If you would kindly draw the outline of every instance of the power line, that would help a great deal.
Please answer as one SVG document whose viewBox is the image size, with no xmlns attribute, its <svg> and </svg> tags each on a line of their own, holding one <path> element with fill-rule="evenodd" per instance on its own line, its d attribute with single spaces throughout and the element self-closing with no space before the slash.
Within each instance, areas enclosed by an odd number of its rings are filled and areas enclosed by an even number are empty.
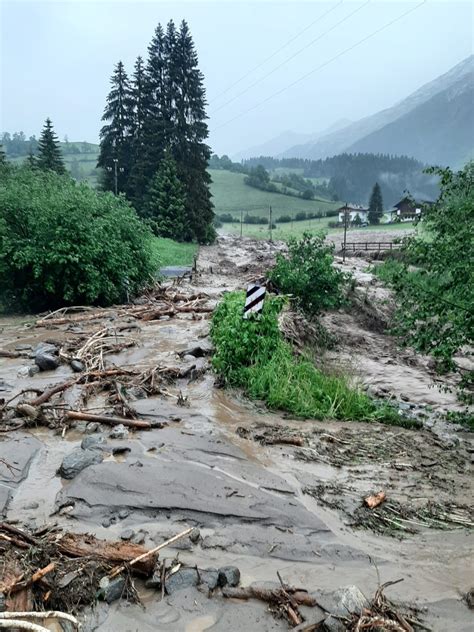
<svg viewBox="0 0 474 632">
<path fill-rule="evenodd" d="M 223 127 L 231 123 L 240 117 L 245 115 L 264 104 L 273 98 L 279 95 L 328 65 L 365 42 L 403 18 L 416 10 L 428 1 L 424 0 L 417 5 L 406 11 L 370 34 L 344 50 L 319 66 L 313 69 L 290 84 L 277 91 L 258 103 L 218 126 L 214 128 L 214 131 Z"/>
<path fill-rule="evenodd" d="M 277 66 L 262 77 L 214 110 L 211 114 L 213 114 L 219 111 L 256 86 L 268 77 L 273 74 L 286 64 L 327 35 L 333 31 L 339 26 L 365 7 L 372 0 L 366 0 L 366 2 L 347 15 L 334 25 L 296 52 L 288 58 L 284 60 Z"/>
<path fill-rule="evenodd" d="M 339 2 L 312 22 L 290 39 L 273 53 L 257 65 L 247 72 L 232 84 L 213 98 L 209 103 L 212 103 L 228 92 L 254 72 L 260 68 L 277 55 L 289 45 L 326 16 L 337 8 L 345 0 L 341 0 Z"/>
</svg>

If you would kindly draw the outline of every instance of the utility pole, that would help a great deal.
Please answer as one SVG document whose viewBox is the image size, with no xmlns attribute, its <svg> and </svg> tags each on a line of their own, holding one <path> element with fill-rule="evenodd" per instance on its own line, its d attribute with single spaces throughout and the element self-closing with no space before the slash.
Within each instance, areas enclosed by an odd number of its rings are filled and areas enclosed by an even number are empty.
<svg viewBox="0 0 474 632">
<path fill-rule="evenodd" d="M 240 238 L 242 238 L 243 232 L 243 209 L 241 209 L 240 218 Z"/>
<path fill-rule="evenodd" d="M 270 205 L 269 210 L 269 220 L 270 238 L 270 242 L 272 242 L 272 208 Z"/>
<path fill-rule="evenodd" d="M 118 174 L 119 170 L 122 174 L 124 172 L 124 168 L 120 167 L 119 169 L 118 165 L 118 158 L 112 158 L 114 165 L 113 167 L 107 167 L 108 172 L 113 170 L 114 174 L 114 190 L 116 197 L 118 194 Z"/>
<path fill-rule="evenodd" d="M 346 239 L 347 227 L 348 207 L 347 202 L 345 203 L 344 212 L 344 232 L 343 253 L 343 261 L 345 264 L 346 246 Z"/>
</svg>

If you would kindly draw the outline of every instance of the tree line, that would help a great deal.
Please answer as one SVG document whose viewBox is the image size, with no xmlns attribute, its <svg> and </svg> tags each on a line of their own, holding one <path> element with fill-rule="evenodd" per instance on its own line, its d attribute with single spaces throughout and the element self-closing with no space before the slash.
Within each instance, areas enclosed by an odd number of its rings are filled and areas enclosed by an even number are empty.
<svg viewBox="0 0 474 632">
<path fill-rule="evenodd" d="M 205 93 L 202 74 L 198 66 L 198 59 L 192 37 L 186 22 L 182 21 L 178 29 L 171 20 L 165 30 L 159 23 L 148 49 L 148 59 L 138 56 L 130 79 L 122 62 L 117 62 L 110 81 L 111 85 L 102 119 L 104 123 L 100 133 L 100 149 L 98 165 L 102 169 L 101 184 L 103 189 L 123 193 L 132 203 L 140 215 L 146 219 L 156 234 L 184 241 L 196 240 L 201 243 L 211 242 L 215 237 L 209 175 L 207 169 L 211 151 L 205 141 L 208 136 Z"/>
<path fill-rule="evenodd" d="M 435 199 L 438 194 L 438 178 L 423 173 L 425 165 L 415 159 L 405 156 L 394 156 L 387 154 L 358 153 L 354 154 L 343 153 L 335 156 L 317 160 L 297 158 L 286 158 L 280 159 L 267 156 L 261 156 L 245 160 L 240 163 L 234 163 L 226 156 L 211 156 L 210 168 L 238 171 L 247 174 L 253 168 L 260 166 L 268 170 L 283 169 L 300 169 L 302 178 L 327 178 L 327 185 L 318 185 L 317 195 L 326 196 L 331 199 L 337 199 L 360 204 L 368 204 L 374 182 L 379 182 L 382 194 L 387 204 L 391 205 L 398 201 L 405 189 L 422 192 L 425 197 Z M 229 169 L 229 161 L 233 167 Z"/>
</svg>

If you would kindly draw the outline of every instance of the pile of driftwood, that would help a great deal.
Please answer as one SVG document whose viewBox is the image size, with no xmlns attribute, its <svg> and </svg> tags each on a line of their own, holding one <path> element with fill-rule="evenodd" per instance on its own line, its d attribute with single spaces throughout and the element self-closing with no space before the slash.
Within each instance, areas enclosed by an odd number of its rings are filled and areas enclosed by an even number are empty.
<svg viewBox="0 0 474 632">
<path fill-rule="evenodd" d="M 148 321 L 157 320 L 165 316 L 174 317 L 180 314 L 200 314 L 213 313 L 213 306 L 208 305 L 209 296 L 203 292 L 186 294 L 173 287 L 160 287 L 142 297 L 139 304 L 133 304 L 101 309 L 88 307 L 76 306 L 62 308 L 46 315 L 36 321 L 36 327 L 52 328 L 65 325 L 74 326 L 80 323 L 88 322 L 110 318 L 116 319 L 121 318 L 132 318 L 138 320 Z"/>
<path fill-rule="evenodd" d="M 77 613 L 81 607 L 94 604 L 100 598 L 110 601 L 121 596 L 138 602 L 138 595 L 134 583 L 134 576 L 148 578 L 158 571 L 164 578 L 166 569 L 162 569 L 158 559 L 159 551 L 191 533 L 190 527 L 151 550 L 127 541 L 110 542 L 98 539 L 89 534 L 64 533 L 54 528 L 44 528 L 32 533 L 6 523 L 0 523 L 0 629 L 7 626 L 1 624 L 3 619 L 9 620 L 9 626 L 26 630 L 46 630 L 28 621 L 51 618 L 64 619 L 77 626 L 79 621 L 70 613 Z"/>
</svg>

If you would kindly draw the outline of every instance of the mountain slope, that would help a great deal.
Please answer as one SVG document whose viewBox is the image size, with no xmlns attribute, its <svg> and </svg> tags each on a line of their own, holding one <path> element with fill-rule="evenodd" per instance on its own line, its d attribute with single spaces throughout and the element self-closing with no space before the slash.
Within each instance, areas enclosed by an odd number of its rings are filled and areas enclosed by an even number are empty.
<svg viewBox="0 0 474 632">
<path fill-rule="evenodd" d="M 468 159 L 474 156 L 474 83 L 470 82 L 466 83 L 466 79 L 462 78 L 455 85 L 433 97 L 391 123 L 359 140 L 348 148 L 349 152 L 391 153 L 399 155 L 408 155 L 430 164 L 448 165 L 459 167 Z"/>
<path fill-rule="evenodd" d="M 409 96 L 392 107 L 360 120 L 336 132 L 324 136 L 313 142 L 296 145 L 283 152 L 279 157 L 297 157 L 314 159 L 323 158 L 343 152 L 354 146 L 357 142 L 401 118 L 430 100 L 437 95 L 460 83 L 471 84 L 474 76 L 474 55 L 471 55 L 443 75 L 426 84 Z M 379 151 L 391 153 L 396 153 L 389 145 Z M 422 158 L 418 154 L 412 154 L 417 158 Z M 459 155 L 459 161 L 464 157 Z M 426 144 L 430 141 L 426 138 Z"/>
</svg>

